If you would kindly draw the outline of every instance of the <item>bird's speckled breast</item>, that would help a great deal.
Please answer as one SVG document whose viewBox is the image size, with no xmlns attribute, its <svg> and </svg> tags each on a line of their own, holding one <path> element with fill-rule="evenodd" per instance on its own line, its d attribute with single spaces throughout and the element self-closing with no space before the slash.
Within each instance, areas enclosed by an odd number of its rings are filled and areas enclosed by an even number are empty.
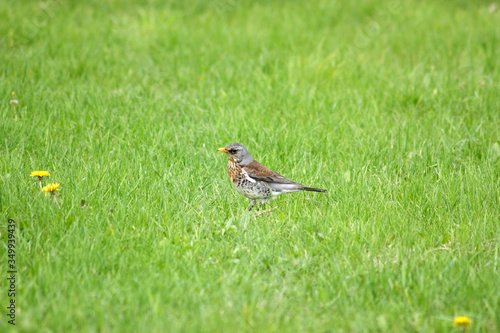
<svg viewBox="0 0 500 333">
<path fill-rule="evenodd" d="M 257 181 L 248 176 L 246 172 L 239 164 L 235 162 L 230 159 L 228 162 L 228 174 L 231 181 L 236 190 L 246 197 L 250 199 L 266 199 L 270 198 L 272 194 L 271 189 L 267 183 L 261 181 Z"/>
</svg>

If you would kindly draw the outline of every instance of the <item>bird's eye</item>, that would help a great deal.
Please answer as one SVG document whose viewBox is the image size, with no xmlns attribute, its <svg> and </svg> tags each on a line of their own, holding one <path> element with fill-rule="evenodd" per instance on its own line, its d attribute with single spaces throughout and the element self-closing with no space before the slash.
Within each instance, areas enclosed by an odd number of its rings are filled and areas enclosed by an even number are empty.
<svg viewBox="0 0 500 333">
<path fill-rule="evenodd" d="M 236 152 L 236 150 L 234 149 L 232 149 L 228 151 L 232 154 L 235 154 Z"/>
</svg>

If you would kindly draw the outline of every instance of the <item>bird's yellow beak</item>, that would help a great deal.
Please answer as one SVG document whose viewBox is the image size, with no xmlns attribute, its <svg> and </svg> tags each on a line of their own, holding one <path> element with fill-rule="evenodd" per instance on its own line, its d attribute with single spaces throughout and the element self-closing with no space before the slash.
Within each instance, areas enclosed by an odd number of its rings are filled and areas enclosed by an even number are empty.
<svg viewBox="0 0 500 333">
<path fill-rule="evenodd" d="M 228 150 L 227 150 L 223 147 L 216 150 L 220 151 L 218 152 L 228 153 Z"/>
</svg>

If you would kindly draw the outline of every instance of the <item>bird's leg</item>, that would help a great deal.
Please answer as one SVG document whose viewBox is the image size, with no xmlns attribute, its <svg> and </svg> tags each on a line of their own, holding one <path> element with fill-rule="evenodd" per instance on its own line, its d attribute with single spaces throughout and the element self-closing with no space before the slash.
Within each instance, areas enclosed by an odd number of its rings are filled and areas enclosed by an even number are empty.
<svg viewBox="0 0 500 333">
<path fill-rule="evenodd" d="M 255 205 L 257 203 L 256 200 L 252 200 L 252 204 L 249 209 L 250 212 Z"/>
</svg>

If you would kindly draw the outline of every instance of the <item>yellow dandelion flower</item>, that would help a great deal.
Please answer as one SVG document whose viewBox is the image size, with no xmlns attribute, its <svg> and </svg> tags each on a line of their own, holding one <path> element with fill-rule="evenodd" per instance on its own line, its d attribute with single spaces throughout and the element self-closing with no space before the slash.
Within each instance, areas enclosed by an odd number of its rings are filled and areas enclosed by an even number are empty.
<svg viewBox="0 0 500 333">
<path fill-rule="evenodd" d="M 42 178 L 40 177 L 50 176 L 50 173 L 47 171 L 34 171 L 29 175 L 32 177 L 37 177 Z"/>
<path fill-rule="evenodd" d="M 45 195 L 50 192 L 53 196 L 57 190 L 58 191 L 59 191 L 58 187 L 60 186 L 60 183 L 52 183 L 54 184 L 49 184 L 43 187 L 42 190 L 42 191 L 47 192 Z"/>
<path fill-rule="evenodd" d="M 15 92 L 12 92 L 12 99 L 10 100 L 10 104 L 18 104 L 18 101 L 16 97 Z"/>
<path fill-rule="evenodd" d="M 42 191 L 46 191 L 45 195 L 46 197 L 49 192 L 51 194 L 51 198 L 53 198 L 58 208 L 60 209 L 60 207 L 57 201 L 56 197 L 57 193 L 55 192 L 60 190 L 57 188 L 61 185 L 58 183 L 52 183 L 54 184 L 49 184 L 42 188 Z"/>
<path fill-rule="evenodd" d="M 42 185 L 43 177 L 51 176 L 50 175 L 48 171 L 34 171 L 29 175 L 32 177 L 38 177 L 39 184 L 41 189 L 44 190 L 42 189 Z"/>
<path fill-rule="evenodd" d="M 470 318 L 466 316 L 458 316 L 454 318 L 453 322 L 453 326 L 458 327 L 463 327 L 464 332 L 466 332 L 469 326 L 472 322 L 471 318 Z"/>
<path fill-rule="evenodd" d="M 465 316 L 458 316 L 454 318 L 453 322 L 454 326 L 469 325 L 470 325 L 472 321 L 471 320 L 469 317 Z"/>
</svg>

